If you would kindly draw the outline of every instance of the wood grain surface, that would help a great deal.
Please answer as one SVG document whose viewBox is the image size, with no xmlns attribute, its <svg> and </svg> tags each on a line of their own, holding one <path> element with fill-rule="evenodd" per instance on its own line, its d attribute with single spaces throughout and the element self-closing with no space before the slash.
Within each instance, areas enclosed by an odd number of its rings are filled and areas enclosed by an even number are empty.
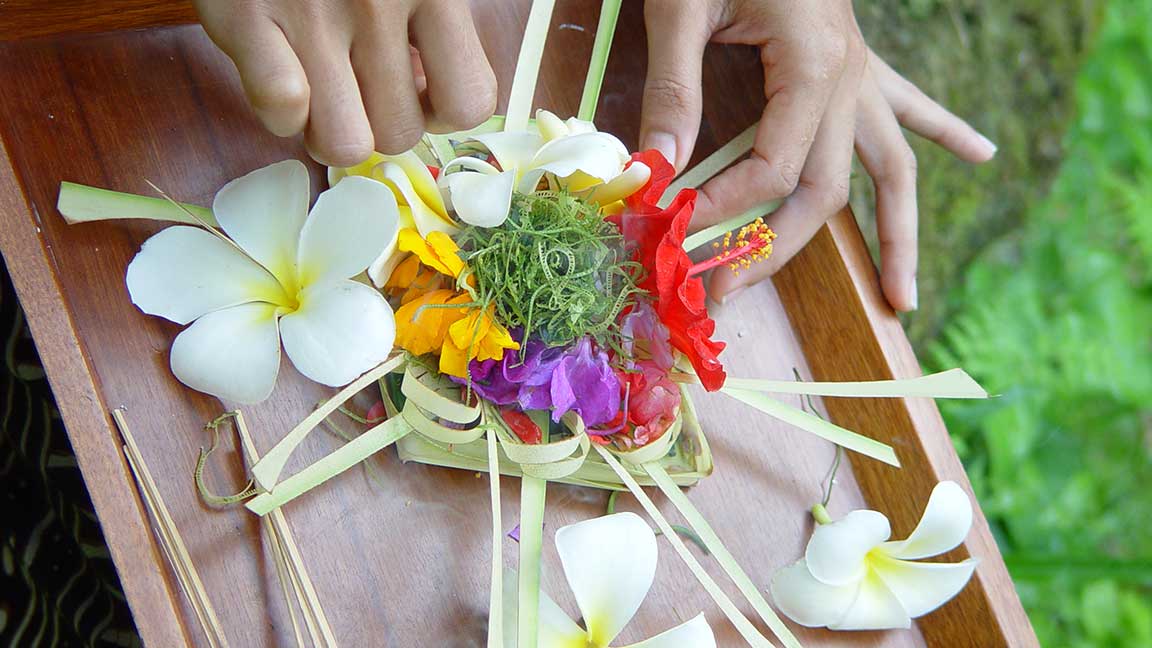
<svg viewBox="0 0 1152 648">
<path fill-rule="evenodd" d="M 135 310 L 122 283 L 127 263 L 159 224 L 114 222 L 67 227 L 54 208 L 59 181 L 67 180 L 146 194 L 149 179 L 182 201 L 206 205 L 223 182 L 278 159 L 306 157 L 298 139 L 278 139 L 262 131 L 245 104 L 234 69 L 196 25 L 85 36 L 66 25 L 20 19 L 29 4 L 61 8 L 65 3 L 0 2 L 0 130 L 0 244 L 26 311 L 141 631 L 148 646 L 202 645 L 204 641 L 157 550 L 105 413 L 123 405 L 142 451 L 204 580 L 233 647 L 290 645 L 290 626 L 257 520 L 242 510 L 210 510 L 198 502 L 191 476 L 198 449 L 208 441 L 201 425 L 231 405 L 194 393 L 173 380 L 167 365 L 168 348 L 179 327 Z M 389 450 L 285 508 L 288 520 L 342 646 L 484 646 L 489 548 L 486 480 L 471 473 L 400 463 Z M 874 270 L 850 215 L 845 213 L 778 276 L 716 311 L 731 376 L 789 378 L 794 368 L 820 379 L 886 378 L 920 373 L 903 331 L 878 292 Z M 774 570 L 799 558 L 812 524 L 805 510 L 820 497 L 821 482 L 834 454 L 831 446 L 722 396 L 698 393 L 697 402 L 715 455 L 716 473 L 689 493 L 757 583 L 766 587 Z M 923 400 L 829 399 L 825 406 L 835 421 L 895 445 L 903 471 L 856 458 L 834 486 L 833 516 L 867 505 L 888 513 L 897 536 L 911 531 L 936 480 L 950 478 L 969 487 L 934 404 Z M 976 578 L 963 594 L 907 631 L 856 634 L 796 629 L 807 646 L 1032 646 L 1036 643 L 982 514 L 970 537 L 951 557 L 981 556 Z M 751 48 L 710 48 L 705 64 L 706 111 L 697 160 L 754 122 L 763 105 L 758 56 Z M 566 115 L 575 111 L 595 29 L 598 2 L 558 2 L 536 103 Z M 635 147 L 645 58 L 641 2 L 626 2 L 604 88 L 598 123 Z M 736 634 L 666 545 L 656 585 L 622 641 L 640 640 L 705 610 L 722 647 L 741 645 Z M 262 452 L 332 391 L 308 383 L 285 361 L 276 393 L 266 403 L 244 410 Z M 557 527 L 603 512 L 605 493 L 553 485 L 548 498 L 544 587 L 574 613 L 551 541 Z M 506 96 L 511 76 L 528 3 L 492 1 L 475 5 L 484 43 Z M 220 491 L 241 485 L 240 458 L 230 444 L 206 471 L 210 482 Z M 139 24 L 99 23 L 104 28 L 186 20 L 179 5 L 121 1 L 120 5 L 155 5 Z M 288 466 L 290 472 L 337 446 L 337 439 L 317 431 Z M 515 524 L 517 481 L 503 480 L 505 521 Z M 312 164 L 314 190 L 321 189 L 322 170 Z"/>
</svg>

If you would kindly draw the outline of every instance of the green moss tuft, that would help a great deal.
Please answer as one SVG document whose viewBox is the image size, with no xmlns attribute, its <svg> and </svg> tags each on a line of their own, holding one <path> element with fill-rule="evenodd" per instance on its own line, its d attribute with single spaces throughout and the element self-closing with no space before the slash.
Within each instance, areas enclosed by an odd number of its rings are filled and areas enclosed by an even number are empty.
<svg viewBox="0 0 1152 648">
<path fill-rule="evenodd" d="M 642 268 L 627 258 L 622 234 L 615 225 L 604 220 L 597 208 L 567 193 L 546 191 L 528 195 L 515 194 L 509 219 L 498 228 L 468 228 L 458 240 L 475 283 L 478 302 L 494 305 L 499 322 L 510 328 L 521 327 L 525 337 L 536 336 L 553 346 L 566 345 L 587 334 L 612 347 L 618 342 L 615 324 L 620 313 L 636 299 Z"/>
</svg>

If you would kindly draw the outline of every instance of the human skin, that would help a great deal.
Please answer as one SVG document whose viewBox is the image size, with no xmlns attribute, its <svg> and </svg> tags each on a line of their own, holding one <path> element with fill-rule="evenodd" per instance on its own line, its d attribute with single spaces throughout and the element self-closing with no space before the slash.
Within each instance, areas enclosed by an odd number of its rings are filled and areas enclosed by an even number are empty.
<svg viewBox="0 0 1152 648">
<path fill-rule="evenodd" d="M 847 202 L 853 149 L 876 186 L 882 291 L 896 310 L 916 309 L 917 226 L 916 160 L 900 126 L 930 139 L 967 162 L 982 163 L 994 157 L 996 146 L 894 71 L 866 46 L 848 0 L 645 0 L 649 58 L 641 122 L 641 148 L 657 148 L 682 171 L 691 156 L 700 125 L 702 101 L 701 72 L 704 49 L 708 42 L 750 44 L 760 48 L 767 104 L 757 129 L 752 155 L 707 182 L 700 190 L 693 226 L 699 229 L 769 201 L 784 200 L 766 220 L 778 235 L 773 256 L 740 274 L 714 272 L 708 290 L 719 301 L 779 270 Z M 425 131 L 446 132 L 470 128 L 490 117 L 496 105 L 496 80 L 477 35 L 467 0 L 196 0 L 202 22 L 210 37 L 234 60 L 253 109 L 271 132 L 285 137 L 303 132 L 309 152 L 321 163 L 347 167 L 366 159 L 373 150 L 395 154 L 413 147 Z"/>
<path fill-rule="evenodd" d="M 778 235 L 773 256 L 738 275 L 716 271 L 710 279 L 709 294 L 722 301 L 747 285 L 772 275 L 809 241 L 822 224 L 847 205 L 853 148 L 876 186 L 882 288 L 891 306 L 902 311 L 914 310 L 918 303 L 916 285 L 917 245 L 916 160 L 900 126 L 932 140 L 967 162 L 978 163 L 991 159 L 997 150 L 994 144 L 895 72 L 865 45 L 848 0 L 646 0 L 645 8 L 649 55 L 641 128 L 641 148 L 659 148 L 680 170 L 689 161 L 700 124 L 702 100 L 701 63 L 707 42 L 751 44 L 760 48 L 767 104 L 757 128 L 753 153 L 701 187 L 693 225 L 700 229 L 766 202 L 783 199 L 783 204 L 766 219 Z"/>
</svg>

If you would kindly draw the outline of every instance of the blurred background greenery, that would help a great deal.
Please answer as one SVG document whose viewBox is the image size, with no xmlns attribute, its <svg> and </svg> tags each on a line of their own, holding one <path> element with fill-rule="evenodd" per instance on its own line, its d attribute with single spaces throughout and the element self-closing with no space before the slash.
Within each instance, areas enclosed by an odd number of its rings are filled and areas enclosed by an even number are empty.
<svg viewBox="0 0 1152 648">
<path fill-rule="evenodd" d="M 1043 646 L 1152 647 L 1152 0 L 1082 0 L 1074 2 L 970 0 L 884 0 L 856 6 L 866 38 L 891 64 L 1000 144 L 995 162 L 972 169 L 925 142 L 914 143 L 920 162 L 921 246 L 921 309 L 905 321 L 927 368 L 965 367 L 999 398 L 984 402 L 941 402 L 941 407 Z M 864 174 L 857 174 L 853 205 L 863 219 L 871 219 L 871 189 Z"/>
</svg>

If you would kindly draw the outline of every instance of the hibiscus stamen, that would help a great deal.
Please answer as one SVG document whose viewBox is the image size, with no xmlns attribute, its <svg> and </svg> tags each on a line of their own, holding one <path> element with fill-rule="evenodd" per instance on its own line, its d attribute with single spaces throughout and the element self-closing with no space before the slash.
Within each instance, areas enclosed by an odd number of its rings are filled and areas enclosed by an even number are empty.
<svg viewBox="0 0 1152 648">
<path fill-rule="evenodd" d="M 773 230 L 765 224 L 761 217 L 736 232 L 734 237 L 732 232 L 725 234 L 722 242 L 713 242 L 713 248 L 719 251 L 715 256 L 691 267 L 688 274 L 694 276 L 717 267 L 726 266 L 738 275 L 741 270 L 750 268 L 752 264 L 767 258 L 772 253 L 773 247 L 772 242 L 777 236 Z"/>
</svg>

